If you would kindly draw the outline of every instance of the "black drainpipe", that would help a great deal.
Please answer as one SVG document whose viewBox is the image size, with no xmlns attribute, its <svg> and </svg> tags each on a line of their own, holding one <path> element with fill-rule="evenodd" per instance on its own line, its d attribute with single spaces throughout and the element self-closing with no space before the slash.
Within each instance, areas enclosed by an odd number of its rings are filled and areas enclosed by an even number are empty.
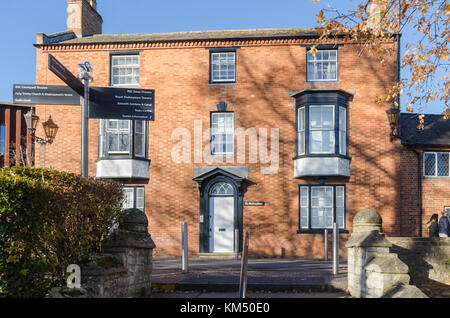
<svg viewBox="0 0 450 318">
<path fill-rule="evenodd" d="M 418 222 L 419 226 L 419 237 L 422 237 L 422 215 L 423 211 L 422 200 L 422 183 L 421 164 L 421 154 L 415 148 L 411 146 L 410 149 L 416 154 L 418 162 L 418 176 L 417 174 L 418 180 L 419 202 L 419 218 Z"/>
</svg>

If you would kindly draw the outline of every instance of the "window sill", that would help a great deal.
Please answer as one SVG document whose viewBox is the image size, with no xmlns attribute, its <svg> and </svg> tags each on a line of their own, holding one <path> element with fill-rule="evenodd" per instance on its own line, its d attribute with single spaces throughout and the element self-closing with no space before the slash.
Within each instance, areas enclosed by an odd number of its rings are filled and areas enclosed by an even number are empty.
<svg viewBox="0 0 450 318">
<path fill-rule="evenodd" d="M 328 81 L 305 81 L 304 84 L 338 84 L 342 83 L 338 80 L 332 80 Z"/>
<path fill-rule="evenodd" d="M 121 155 L 117 154 L 119 155 L 111 155 L 108 157 L 99 157 L 97 161 L 106 160 L 127 160 L 127 159 L 131 160 L 146 161 L 150 162 L 152 160 L 143 157 L 139 157 L 127 155 Z"/>
<path fill-rule="evenodd" d="M 207 85 L 210 86 L 235 86 L 238 84 L 235 82 L 211 82 Z"/>
<path fill-rule="evenodd" d="M 426 179 L 448 179 L 446 180 L 450 179 L 450 176 L 428 176 L 424 175 L 423 178 Z"/>
<path fill-rule="evenodd" d="M 297 232 L 297 234 L 324 234 L 324 230 L 326 229 L 298 229 Z M 339 233 L 342 234 L 348 234 L 349 232 L 349 230 L 345 229 L 339 229 Z M 328 234 L 332 234 L 333 233 L 333 229 L 328 229 Z"/>
</svg>

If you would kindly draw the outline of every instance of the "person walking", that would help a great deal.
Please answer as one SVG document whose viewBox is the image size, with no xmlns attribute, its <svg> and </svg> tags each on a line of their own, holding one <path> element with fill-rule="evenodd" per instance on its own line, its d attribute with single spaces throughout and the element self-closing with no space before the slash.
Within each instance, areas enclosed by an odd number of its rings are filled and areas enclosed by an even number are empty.
<svg viewBox="0 0 450 318">
<path fill-rule="evenodd" d="M 439 237 L 449 237 L 450 233 L 450 223 L 448 217 L 448 211 L 444 209 L 441 213 L 442 216 L 441 217 L 438 224 L 439 232 Z"/>
<path fill-rule="evenodd" d="M 438 214 L 436 213 L 434 214 L 433 214 L 427 224 L 429 224 L 428 228 L 429 230 L 429 236 L 430 238 L 434 238 L 439 237 L 438 218 Z"/>
</svg>

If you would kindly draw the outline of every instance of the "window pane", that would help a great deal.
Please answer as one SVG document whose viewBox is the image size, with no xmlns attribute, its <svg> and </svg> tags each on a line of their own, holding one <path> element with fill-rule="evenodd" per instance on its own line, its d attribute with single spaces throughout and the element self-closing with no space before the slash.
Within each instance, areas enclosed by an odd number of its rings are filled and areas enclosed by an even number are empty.
<svg viewBox="0 0 450 318">
<path fill-rule="evenodd" d="M 338 224 L 339 228 L 345 228 L 345 211 L 344 213 L 345 205 L 345 192 L 344 187 L 336 187 L 336 220 Z"/>
<path fill-rule="evenodd" d="M 115 134 L 109 134 L 108 137 L 108 151 L 111 152 L 117 151 L 119 150 L 118 143 L 119 145 L 118 139 L 119 141 L 119 135 Z"/>
<path fill-rule="evenodd" d="M 298 149 L 298 155 L 306 153 L 305 152 L 305 107 L 298 109 L 298 133 L 297 138 L 298 146 L 297 151 Z"/>
<path fill-rule="evenodd" d="M 211 53 L 211 81 L 222 81 L 231 82 L 235 81 L 235 52 L 221 52 L 217 53 Z"/>
<path fill-rule="evenodd" d="M 310 134 L 310 152 L 313 153 L 334 153 L 334 130 L 332 131 L 311 131 Z"/>
<path fill-rule="evenodd" d="M 342 107 L 339 107 L 339 153 L 342 155 L 346 155 L 347 150 L 347 146 L 346 144 L 347 140 L 346 127 L 346 109 Z"/>
<path fill-rule="evenodd" d="M 449 153 L 438 153 L 437 156 L 437 175 L 440 176 L 449 176 Z"/>
<path fill-rule="evenodd" d="M 320 107 L 310 107 L 310 127 L 313 128 L 320 128 L 322 127 L 321 122 L 321 111 Z"/>
<path fill-rule="evenodd" d="M 234 118 L 233 113 L 213 113 L 211 119 L 211 150 L 212 154 L 234 154 Z"/>
<path fill-rule="evenodd" d="M 321 107 L 322 115 L 322 127 L 324 128 L 333 129 L 334 127 L 334 121 L 333 117 L 334 111 L 334 107 Z"/>
<path fill-rule="evenodd" d="M 122 134 L 120 135 L 119 136 L 119 151 L 123 152 L 127 152 L 129 151 L 129 147 L 130 135 L 128 134 Z"/>
<path fill-rule="evenodd" d="M 134 148 L 135 146 L 135 155 L 139 157 L 144 157 L 145 155 L 145 132 L 144 134 L 145 128 L 145 122 L 143 121 L 135 121 L 135 134 L 134 138 L 135 142 Z"/>
<path fill-rule="evenodd" d="M 424 157 L 425 175 L 428 176 L 432 176 L 436 175 L 435 169 L 436 167 L 436 161 L 435 154 L 433 153 L 424 153 Z"/>
<path fill-rule="evenodd" d="M 303 228 L 308 228 L 308 219 L 309 199 L 308 201 L 309 195 L 309 188 L 307 187 L 301 187 L 300 190 L 300 227 Z"/>
<path fill-rule="evenodd" d="M 144 155 L 144 135 L 142 134 L 137 134 L 136 132 L 135 137 L 135 155 L 141 157 L 145 156 Z"/>
<path fill-rule="evenodd" d="M 118 121 L 116 120 L 108 120 L 107 125 L 108 125 L 108 129 L 112 131 L 115 130 L 117 130 L 118 126 Z"/>
<path fill-rule="evenodd" d="M 136 208 L 142 211 L 144 211 L 144 188 L 142 187 L 138 187 L 140 188 L 136 188 Z"/>
<path fill-rule="evenodd" d="M 124 197 L 123 208 L 126 209 L 133 208 L 134 206 L 134 188 L 125 188 L 123 189 L 124 193 Z"/>
<path fill-rule="evenodd" d="M 333 187 L 311 187 L 311 228 L 331 228 L 333 221 Z"/>
<path fill-rule="evenodd" d="M 311 52 L 307 52 L 307 81 L 324 81 L 337 80 L 337 50 L 319 50 L 314 57 Z"/>
<path fill-rule="evenodd" d="M 309 142 L 310 144 L 310 152 L 313 153 L 318 153 L 322 152 L 322 132 L 320 131 L 311 131 L 310 136 Z"/>
<path fill-rule="evenodd" d="M 130 56 L 112 56 L 111 77 L 111 81 L 112 85 L 124 85 L 122 84 L 134 85 L 139 84 L 139 56 L 135 55 Z"/>
</svg>

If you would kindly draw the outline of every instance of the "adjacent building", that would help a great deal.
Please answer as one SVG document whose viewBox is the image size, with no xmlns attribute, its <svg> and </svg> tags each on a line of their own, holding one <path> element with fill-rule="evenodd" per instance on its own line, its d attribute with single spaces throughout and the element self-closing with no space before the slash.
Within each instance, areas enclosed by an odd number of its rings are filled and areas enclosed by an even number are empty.
<svg viewBox="0 0 450 318">
<path fill-rule="evenodd" d="M 25 113 L 30 111 L 31 107 L 24 105 L 20 105 L 4 102 L 0 102 L 0 167 L 18 165 L 33 165 L 34 159 L 34 146 L 23 117 Z"/>
<path fill-rule="evenodd" d="M 420 214 L 414 196 L 405 184 L 414 183 L 415 155 L 404 142 L 390 137 L 391 129 L 385 113 L 391 104 L 376 104 L 375 99 L 396 83 L 398 74 L 397 53 L 382 64 L 375 58 L 360 52 L 360 48 L 344 39 L 320 41 L 314 29 L 273 29 L 208 31 L 155 34 L 128 34 L 108 35 L 101 32 L 102 19 L 96 10 L 96 0 L 68 0 L 68 31 L 52 35 L 37 34 L 37 84 L 64 85 L 47 67 L 49 53 L 77 75 L 79 61 L 88 60 L 94 66 L 92 86 L 155 89 L 155 121 L 96 119 L 89 120 L 89 175 L 121 181 L 126 195 L 125 206 L 142 209 L 149 218 L 149 230 L 155 242 L 157 255 L 181 255 L 181 222 L 188 222 L 190 252 L 194 255 L 226 255 L 242 247 L 243 232 L 250 232 L 249 253 L 254 256 L 277 257 L 323 257 L 323 232 L 337 222 L 340 230 L 342 250 L 352 228 L 352 218 L 361 209 L 374 208 L 383 216 L 383 228 L 388 236 L 418 235 L 419 217 L 426 218 L 429 213 L 423 200 Z M 81 114 L 79 106 L 38 105 L 35 112 L 42 118 L 51 117 L 60 129 L 53 143 L 36 148 L 36 165 L 79 173 L 81 159 Z M 448 169 L 446 178 L 439 179 L 443 191 L 438 204 L 448 204 Z M 424 147 L 425 162 L 432 160 L 427 153 L 437 149 Z M 385 44 L 397 47 L 398 36 Z M 314 56 L 309 49 L 315 44 L 318 50 Z M 439 153 L 448 153 L 448 148 L 439 148 Z M 415 216 L 415 228 L 408 223 Z M 426 185 L 427 175 L 422 182 L 422 190 Z"/>
</svg>

